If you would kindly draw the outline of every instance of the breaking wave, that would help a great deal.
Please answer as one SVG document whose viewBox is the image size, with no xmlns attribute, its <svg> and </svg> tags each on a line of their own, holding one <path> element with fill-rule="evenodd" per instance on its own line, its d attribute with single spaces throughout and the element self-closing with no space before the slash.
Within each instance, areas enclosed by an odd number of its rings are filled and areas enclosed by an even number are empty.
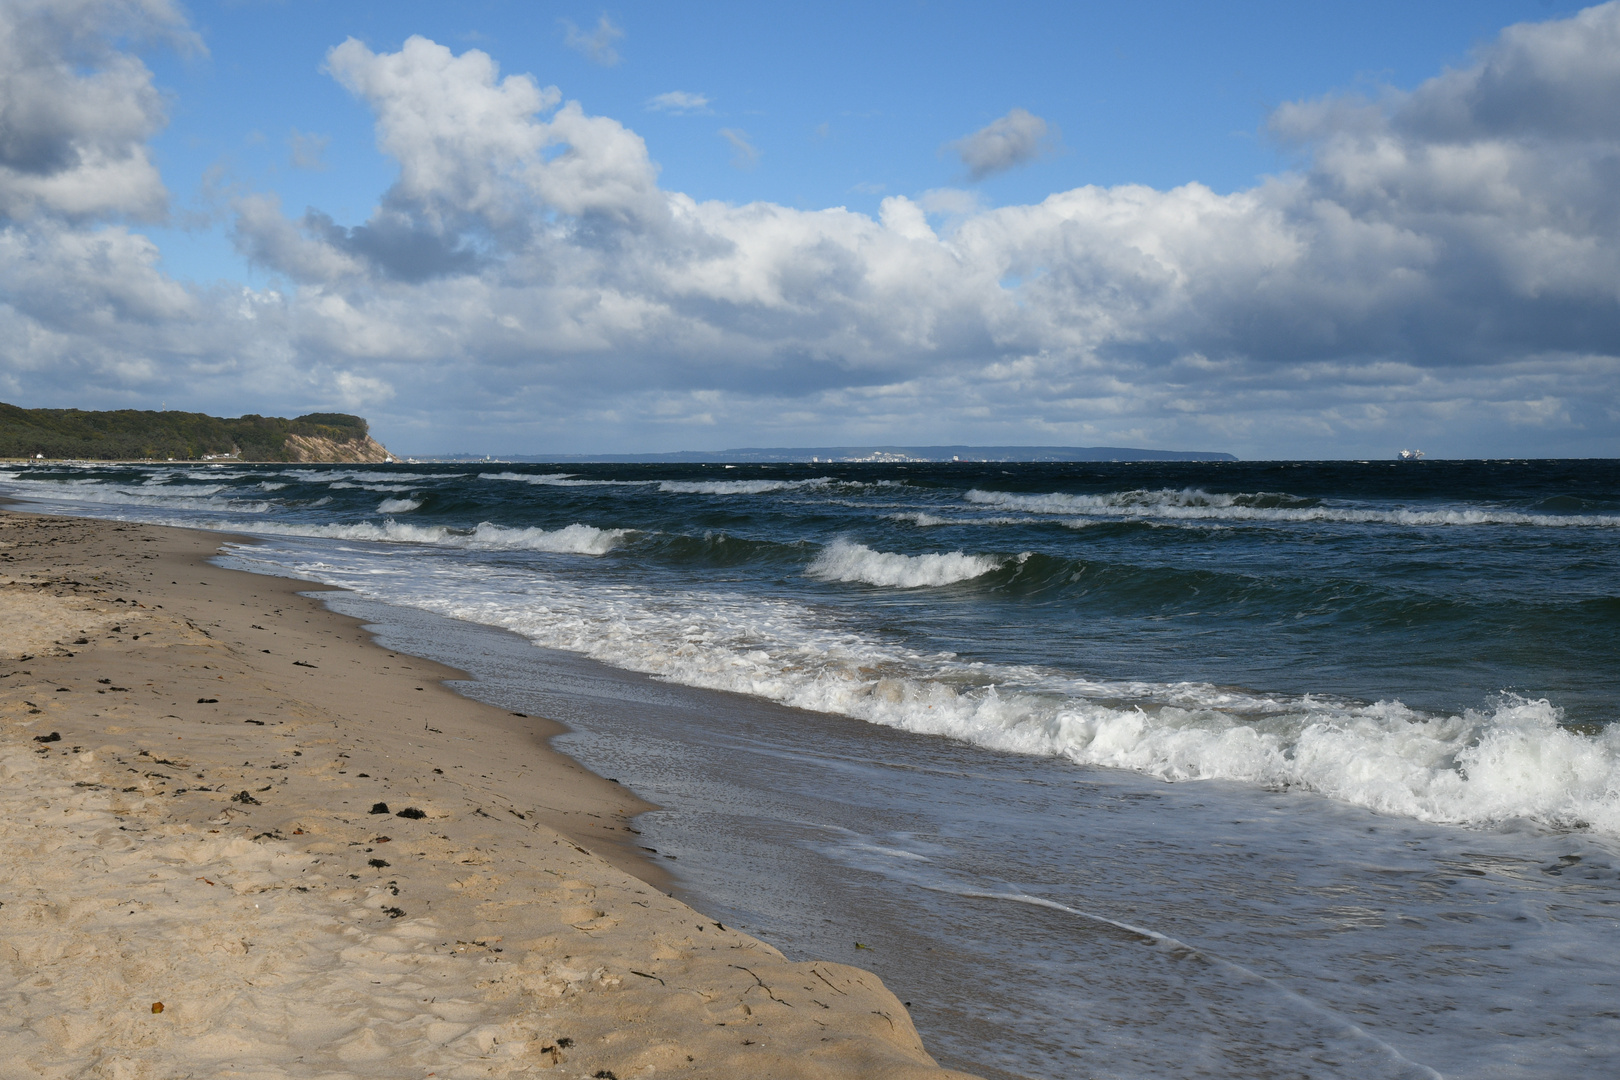
<svg viewBox="0 0 1620 1080">
<path fill-rule="evenodd" d="M 379 471 L 359 469 L 337 469 L 289 468 L 279 472 L 278 475 L 292 476 L 304 480 L 330 481 L 351 480 L 394 483 L 417 481 L 438 481 L 459 478 L 467 474 L 457 473 L 415 473 L 399 471 Z"/>
<path fill-rule="evenodd" d="M 903 588 L 936 587 L 976 578 L 1000 568 L 1004 561 L 998 558 L 957 552 L 915 555 L 878 551 L 857 543 L 840 540 L 827 546 L 811 564 L 807 571 L 810 576 L 826 581 L 859 582 L 873 585 Z"/>
<path fill-rule="evenodd" d="M 796 480 L 685 481 L 659 481 L 659 491 L 667 493 L 722 495 L 750 495 L 771 493 L 788 490 L 800 490 L 826 487 L 838 482 L 828 476 L 810 479 Z"/>
<path fill-rule="evenodd" d="M 578 523 L 557 530 L 547 530 L 535 527 L 513 528 L 485 522 L 470 530 L 402 523 L 390 520 L 382 523 L 333 524 L 300 526 L 275 523 L 255 523 L 254 532 L 294 537 L 318 537 L 351 540 L 417 544 L 490 551 L 532 551 L 573 554 L 602 555 L 614 549 L 633 529 L 601 529 Z"/>
<path fill-rule="evenodd" d="M 423 504 L 420 500 L 412 498 L 402 499 L 383 499 L 376 508 L 378 513 L 403 513 L 413 511 L 420 508 Z"/>
<path fill-rule="evenodd" d="M 1319 522 L 1357 524 L 1380 524 L 1413 527 L 1497 525 L 1556 527 L 1620 526 L 1620 515 L 1565 515 L 1478 508 L 1424 509 L 1394 508 L 1377 509 L 1325 506 L 1316 500 L 1275 493 L 1213 494 L 1196 489 L 1134 490 L 1093 496 L 1058 493 L 1027 495 L 972 489 L 963 496 L 970 503 L 1030 513 L 1100 518 L 1196 521 L 1276 521 L 1296 523 Z"/>
<path fill-rule="evenodd" d="M 590 487 L 650 486 L 658 482 L 651 480 L 605 480 L 583 479 L 569 473 L 535 474 L 501 472 L 499 473 L 479 473 L 479 479 L 526 483 L 535 486 Z"/>
<path fill-rule="evenodd" d="M 20 476 L 14 482 L 10 494 L 54 506 L 64 503 L 102 507 L 142 507 L 176 511 L 186 514 L 202 511 L 262 514 L 272 509 L 270 502 L 229 497 L 225 492 L 244 494 L 249 490 L 258 495 L 257 485 L 249 489 L 231 488 L 227 485 L 109 482 L 95 478 L 44 479 Z"/>
<path fill-rule="evenodd" d="M 789 490 L 825 487 L 839 482 L 829 477 L 798 480 L 677 481 L 643 480 L 611 480 L 585 479 L 569 473 L 533 474 L 511 472 L 479 473 L 479 479 L 516 482 L 537 486 L 594 487 L 655 486 L 660 492 L 673 494 L 754 495 Z"/>
<path fill-rule="evenodd" d="M 929 527 L 942 525 L 953 524 L 951 519 L 921 511 L 913 512 L 897 512 L 883 515 L 885 519 L 921 527 Z"/>
</svg>

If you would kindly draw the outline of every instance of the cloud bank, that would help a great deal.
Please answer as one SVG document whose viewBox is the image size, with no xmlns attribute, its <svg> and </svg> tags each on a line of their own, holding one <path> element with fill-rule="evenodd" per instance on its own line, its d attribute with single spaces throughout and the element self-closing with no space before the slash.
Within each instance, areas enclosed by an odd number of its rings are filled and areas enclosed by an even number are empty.
<svg viewBox="0 0 1620 1080">
<path fill-rule="evenodd" d="M 167 210 L 167 193 L 145 144 L 166 122 L 162 98 L 151 82 L 151 73 L 137 57 L 118 50 L 108 41 L 113 34 L 131 34 L 187 47 L 196 46 L 178 11 L 166 0 L 12 0 L 0 9 L 0 215 L 9 220 L 47 216 L 83 221 L 100 215 L 159 219 Z"/>
<path fill-rule="evenodd" d="M 1031 204 L 985 209 L 967 192 L 887 197 L 877 219 L 845 210 L 705 202 L 659 187 L 657 167 L 637 133 L 473 49 L 460 54 L 419 36 L 386 53 L 349 39 L 329 52 L 327 70 L 375 114 L 377 146 L 400 166 L 369 220 L 343 225 L 317 208 L 291 217 L 269 191 L 236 200 L 232 239 L 275 286 L 189 286 L 167 278 L 136 222 L 161 218 L 168 198 L 147 147 L 164 114 L 147 68 L 113 41 L 177 42 L 189 32 L 166 2 L 8 4 L 0 19 L 0 400 L 108 405 L 164 399 L 232 411 L 341 406 L 370 411 L 385 436 L 407 449 L 640 449 L 827 441 L 1097 443 L 1225 448 L 1253 457 L 1385 453 L 1404 443 L 1455 454 L 1614 453 L 1620 439 L 1620 4 L 1604 4 L 1564 20 L 1511 27 L 1467 64 L 1409 90 L 1290 103 L 1272 114 L 1270 131 L 1298 149 L 1300 169 L 1224 196 L 1204 187 L 1079 187 Z M 1017 165 L 1041 137 L 1016 111 L 958 144 L 970 173 Z"/>
</svg>

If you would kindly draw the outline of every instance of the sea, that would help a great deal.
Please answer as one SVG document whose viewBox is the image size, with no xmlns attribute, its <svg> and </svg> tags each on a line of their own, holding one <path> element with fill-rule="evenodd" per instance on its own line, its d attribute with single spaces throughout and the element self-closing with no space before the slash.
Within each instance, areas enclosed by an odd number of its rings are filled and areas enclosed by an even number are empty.
<svg viewBox="0 0 1620 1080">
<path fill-rule="evenodd" d="M 1620 1075 L 1620 465 L 1608 460 L 1303 462 L 749 464 L 33 465 L 0 472 L 0 491 L 48 511 L 221 530 L 257 539 L 227 546 L 221 564 L 344 586 L 326 602 L 366 620 L 385 643 L 460 666 L 469 695 L 568 724 L 559 747 L 658 806 L 638 819 L 639 843 L 676 877 L 678 896 L 798 958 L 820 957 L 876 970 L 904 1002 L 940 1062 L 990 1078 L 1552 1078 Z"/>
</svg>

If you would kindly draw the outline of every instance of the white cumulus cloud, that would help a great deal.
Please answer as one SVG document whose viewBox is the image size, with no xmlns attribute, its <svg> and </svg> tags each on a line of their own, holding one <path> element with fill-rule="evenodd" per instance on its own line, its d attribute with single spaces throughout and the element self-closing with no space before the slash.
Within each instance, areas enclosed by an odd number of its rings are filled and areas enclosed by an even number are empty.
<svg viewBox="0 0 1620 1080">
<path fill-rule="evenodd" d="M 80 218 L 114 214 L 156 219 L 167 211 L 167 192 L 151 157 L 146 141 L 166 124 L 164 103 L 141 59 L 112 45 L 112 35 L 127 35 L 186 48 L 201 48 L 169 0 L 9 0 L 0 6 L 0 217 L 17 219 L 41 213 Z"/>
</svg>

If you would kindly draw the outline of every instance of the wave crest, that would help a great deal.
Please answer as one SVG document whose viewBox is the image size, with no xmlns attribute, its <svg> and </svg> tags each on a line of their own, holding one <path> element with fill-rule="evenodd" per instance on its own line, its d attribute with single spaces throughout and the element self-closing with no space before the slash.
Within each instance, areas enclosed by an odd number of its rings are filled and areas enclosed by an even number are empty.
<svg viewBox="0 0 1620 1080">
<path fill-rule="evenodd" d="M 922 511 L 892 513 L 883 515 L 885 519 L 916 526 L 922 528 L 953 524 L 950 519 Z"/>
<path fill-rule="evenodd" d="M 585 487 L 600 486 L 656 486 L 661 493 L 721 495 L 752 495 L 799 489 L 826 487 L 838 482 L 829 477 L 795 480 L 676 481 L 604 479 L 586 479 L 570 473 L 531 474 L 508 472 L 480 473 L 479 479 L 525 483 L 536 486 Z"/>
<path fill-rule="evenodd" d="M 1314 500 L 1270 492 L 1213 494 L 1196 489 L 1135 490 L 1094 495 L 1056 493 L 1029 495 L 972 489 L 963 496 L 970 503 L 1038 514 L 1130 520 L 1321 522 L 1351 524 L 1383 524 L 1408 527 L 1511 525 L 1550 527 L 1620 527 L 1620 515 L 1556 515 L 1492 509 L 1366 509 L 1325 506 Z"/>
<path fill-rule="evenodd" d="M 1155 714 L 1092 705 L 1059 711 L 1030 732 L 1052 752 L 1083 763 L 1132 769 L 1168 780 L 1227 779 L 1271 786 L 1300 786 L 1371 810 L 1432 821 L 1467 824 L 1527 818 L 1562 827 L 1589 827 L 1620 834 L 1620 726 L 1611 726 L 1598 736 L 1582 735 L 1559 726 L 1561 712 L 1547 701 L 1509 696 L 1487 711 L 1467 710 L 1459 716 L 1424 717 L 1395 701 L 1348 709 L 1306 708 L 1271 722 L 1238 722 L 1220 713 L 1165 708 Z"/>
<path fill-rule="evenodd" d="M 281 535 L 429 545 L 487 551 L 533 551 L 569 554 L 603 555 L 616 548 L 633 529 L 601 529 L 578 522 L 554 531 L 536 527 L 514 528 L 485 522 L 470 530 L 409 524 L 390 520 L 385 522 L 302 526 L 265 523 L 253 526 L 256 532 Z"/>
<path fill-rule="evenodd" d="M 587 487 L 596 486 L 647 486 L 658 482 L 650 480 L 603 480 L 579 478 L 576 474 L 566 473 L 534 474 L 507 472 L 478 474 L 478 479 L 526 483 L 533 486 Z"/>
<path fill-rule="evenodd" d="M 663 481 L 659 483 L 659 491 L 666 493 L 723 495 L 747 495 L 771 493 L 788 490 L 812 489 L 826 487 L 836 482 L 830 476 L 809 479 L 793 480 L 682 481 Z"/>
<path fill-rule="evenodd" d="M 937 587 L 975 578 L 1000 568 L 1004 560 L 987 556 L 965 554 L 961 551 L 939 554 L 907 555 L 899 553 L 878 551 L 860 544 L 839 540 L 831 544 L 820 553 L 807 570 L 810 576 L 826 581 L 859 582 L 879 586 L 904 588 Z"/>
</svg>

